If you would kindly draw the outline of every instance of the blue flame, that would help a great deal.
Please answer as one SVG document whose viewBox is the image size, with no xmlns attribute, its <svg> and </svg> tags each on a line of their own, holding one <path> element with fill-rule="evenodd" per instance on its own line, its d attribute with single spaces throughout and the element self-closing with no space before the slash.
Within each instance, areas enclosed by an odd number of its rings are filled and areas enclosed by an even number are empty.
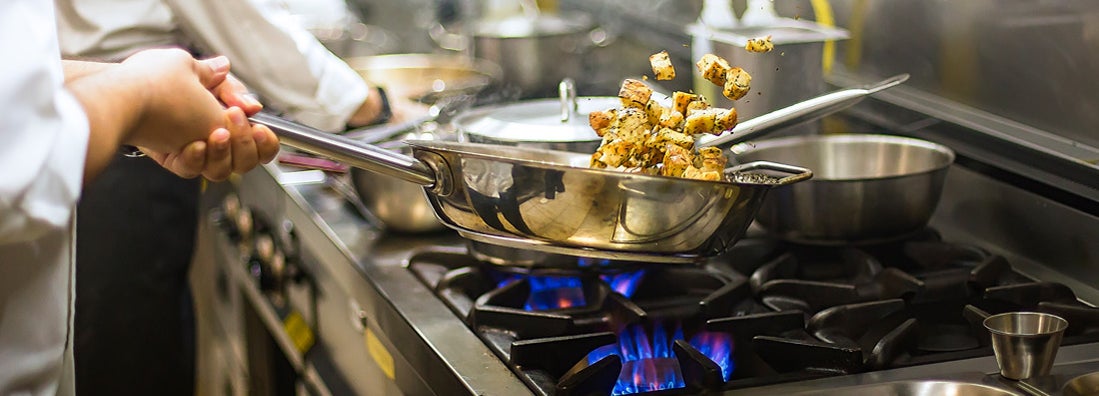
<svg viewBox="0 0 1099 396">
<path fill-rule="evenodd" d="M 685 340 L 681 326 L 677 325 L 670 336 L 661 324 L 656 323 L 651 340 L 641 325 L 630 325 L 619 334 L 618 343 L 601 347 L 590 352 L 587 358 L 588 364 L 592 364 L 612 354 L 620 356 L 622 363 L 622 369 L 611 395 L 624 395 L 668 389 L 682 388 L 686 385 L 672 347 L 675 340 Z M 690 344 L 715 362 L 722 370 L 723 380 L 728 381 L 734 369 L 732 358 L 733 345 L 731 336 L 725 333 L 709 332 L 700 332 L 691 339 Z"/>
<path fill-rule="evenodd" d="M 632 297 L 645 274 L 645 270 L 636 270 L 638 271 L 625 272 L 611 275 L 605 274 L 599 277 L 610 286 L 612 290 L 628 298 Z"/>
<path fill-rule="evenodd" d="M 585 306 L 586 302 L 581 279 L 576 277 L 531 276 L 529 279 L 531 291 L 524 309 L 531 311 L 549 310 Z"/>
</svg>

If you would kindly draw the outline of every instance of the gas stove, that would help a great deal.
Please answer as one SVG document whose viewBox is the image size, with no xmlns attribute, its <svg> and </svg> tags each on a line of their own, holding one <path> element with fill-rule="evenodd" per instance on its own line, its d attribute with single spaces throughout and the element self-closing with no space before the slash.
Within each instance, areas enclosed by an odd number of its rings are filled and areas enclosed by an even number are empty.
<svg viewBox="0 0 1099 396">
<path fill-rule="evenodd" d="M 1035 281 L 1013 270 L 1006 259 L 977 246 L 944 241 L 937 231 L 930 228 L 900 242 L 858 247 L 822 247 L 788 244 L 761 236 L 744 239 L 726 254 L 698 266 L 652 266 L 639 263 L 598 263 L 579 257 L 576 273 L 526 271 L 479 262 L 463 249 L 426 248 L 411 253 L 407 266 L 536 393 L 549 395 L 638 394 L 660 391 L 661 395 L 695 394 L 993 355 L 982 320 L 991 314 L 1012 311 L 1042 311 L 1073 318 L 1064 345 L 1099 342 L 1099 309 L 1080 303 L 1070 288 L 1058 283 Z"/>
<path fill-rule="evenodd" d="M 195 294 L 233 295 L 236 287 L 264 326 L 267 334 L 220 332 L 234 351 L 209 356 L 238 355 L 242 389 L 274 389 L 299 382 L 311 394 L 533 394 L 538 395 L 784 393 L 791 390 L 965 374 L 988 382 L 997 369 L 981 319 L 1000 312 L 1030 310 L 1054 313 L 1070 321 L 1058 362 L 1088 361 L 1099 355 L 1099 310 L 1090 305 L 1099 293 L 1092 284 L 1051 263 L 1040 264 L 1001 243 L 993 243 L 962 231 L 987 227 L 961 224 L 956 219 L 979 213 L 965 205 L 971 197 L 946 196 L 933 226 L 905 239 L 877 245 L 828 247 L 799 245 L 773 240 L 754 228 L 726 254 L 699 264 L 656 265 L 576 257 L 576 271 L 530 269 L 486 263 L 469 254 L 467 242 L 451 232 L 429 235 L 404 235 L 382 232 L 362 219 L 312 171 L 293 172 L 271 166 L 245 176 L 238 184 L 214 185 L 203 198 L 214 213 L 230 195 L 277 230 L 291 229 L 292 238 L 275 234 L 285 251 L 294 281 L 273 281 L 252 275 L 269 273 L 251 257 L 241 258 L 240 237 L 207 219 L 201 241 L 211 253 L 210 272 L 227 272 L 231 291 L 204 292 L 200 283 Z M 948 183 L 1002 196 L 1002 188 L 965 169 L 953 169 Z M 288 325 L 287 313 L 302 312 L 312 343 L 303 349 L 298 341 L 303 330 Z M 253 360 L 285 355 L 287 364 L 261 365 Z M 217 312 L 232 304 L 216 302 L 205 308 Z M 254 345 L 268 345 L 268 353 L 254 353 Z M 215 377 L 231 370 L 206 370 Z"/>
</svg>

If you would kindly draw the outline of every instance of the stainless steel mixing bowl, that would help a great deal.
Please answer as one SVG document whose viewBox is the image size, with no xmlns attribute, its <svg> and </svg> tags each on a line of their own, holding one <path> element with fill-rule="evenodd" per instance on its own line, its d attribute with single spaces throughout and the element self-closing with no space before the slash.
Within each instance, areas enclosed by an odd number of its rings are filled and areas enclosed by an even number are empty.
<svg viewBox="0 0 1099 396">
<path fill-rule="evenodd" d="M 765 229 L 784 239 L 817 244 L 833 244 L 881 241 L 900 237 L 924 228 L 938 204 L 947 171 L 955 156 L 952 150 L 936 143 L 910 138 L 881 135 L 844 134 L 840 135 L 806 136 L 759 141 L 733 148 L 747 150 L 734 155 L 734 159 L 739 162 L 766 160 L 802 166 L 813 170 L 814 178 L 806 182 L 773 189 L 763 204 L 756 219 Z"/>
</svg>

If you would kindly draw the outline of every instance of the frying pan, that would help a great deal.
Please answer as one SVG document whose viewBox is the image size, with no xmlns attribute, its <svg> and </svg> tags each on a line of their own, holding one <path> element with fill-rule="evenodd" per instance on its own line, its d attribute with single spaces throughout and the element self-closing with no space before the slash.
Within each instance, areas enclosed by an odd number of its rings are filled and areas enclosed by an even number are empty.
<svg viewBox="0 0 1099 396">
<path fill-rule="evenodd" d="M 737 241 L 749 225 L 769 189 L 812 178 L 809 169 L 764 161 L 753 162 L 726 169 L 727 181 L 706 181 L 647 175 L 588 168 L 591 155 L 529 148 L 437 141 L 408 141 L 414 156 L 399 154 L 262 113 L 253 116 L 251 121 L 269 126 L 285 144 L 310 152 L 330 157 L 356 167 L 393 176 L 423 186 L 439 220 L 469 240 L 503 246 L 528 249 L 548 253 L 617 260 L 670 263 L 691 263 L 719 254 Z M 848 89 L 810 100 L 811 106 L 776 111 L 782 116 L 762 116 L 740 124 L 726 141 L 733 142 L 762 134 L 771 128 L 804 121 L 806 115 L 822 115 L 821 109 L 839 109 L 837 101 L 849 105 L 872 92 L 901 83 L 907 75 L 886 81 L 870 89 Z M 789 175 L 779 178 L 737 177 L 751 172 Z M 847 91 L 859 91 L 849 96 L 834 96 Z M 832 94 L 832 99 L 814 102 Z"/>
</svg>

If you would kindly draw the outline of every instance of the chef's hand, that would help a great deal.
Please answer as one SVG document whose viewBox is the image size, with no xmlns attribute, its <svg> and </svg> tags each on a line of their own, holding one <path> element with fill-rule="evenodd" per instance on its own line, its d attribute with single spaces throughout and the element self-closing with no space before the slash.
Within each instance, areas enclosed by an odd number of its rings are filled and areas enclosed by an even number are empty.
<svg viewBox="0 0 1099 396">
<path fill-rule="evenodd" d="M 167 169 L 183 177 L 205 176 L 213 180 L 223 180 L 232 172 L 244 173 L 262 162 L 269 162 L 278 153 L 278 139 L 268 128 L 249 124 L 243 111 L 237 107 L 221 110 L 218 103 L 217 119 L 207 123 L 212 125 L 213 132 L 190 141 L 182 149 L 172 150 L 166 145 L 141 145 L 143 151 Z M 166 86 L 182 85 L 176 95 L 195 95 L 191 101 L 155 101 L 166 92 L 152 92 L 154 120 L 144 120 L 153 125 L 141 125 L 135 134 L 150 133 L 146 128 L 153 128 L 161 124 L 175 125 L 184 129 L 197 127 L 209 114 L 209 98 L 216 104 L 218 100 L 231 104 L 238 104 L 253 113 L 261 108 L 258 102 L 246 95 L 247 91 L 240 82 L 228 75 L 229 64 L 226 58 L 220 57 L 202 61 L 196 61 L 184 52 L 176 50 L 150 50 L 138 54 L 126 60 L 138 68 L 159 67 L 170 75 L 179 75 L 171 72 L 173 67 L 180 68 L 190 66 L 200 86 L 208 90 L 205 95 L 195 91 L 193 81 L 168 78 Z M 190 124 L 163 114 L 163 106 L 182 106 L 181 113 L 186 114 L 189 109 L 195 111 L 194 123 Z M 183 139 L 190 133 L 179 133 Z M 159 85 L 149 89 L 167 88 Z"/>
</svg>

